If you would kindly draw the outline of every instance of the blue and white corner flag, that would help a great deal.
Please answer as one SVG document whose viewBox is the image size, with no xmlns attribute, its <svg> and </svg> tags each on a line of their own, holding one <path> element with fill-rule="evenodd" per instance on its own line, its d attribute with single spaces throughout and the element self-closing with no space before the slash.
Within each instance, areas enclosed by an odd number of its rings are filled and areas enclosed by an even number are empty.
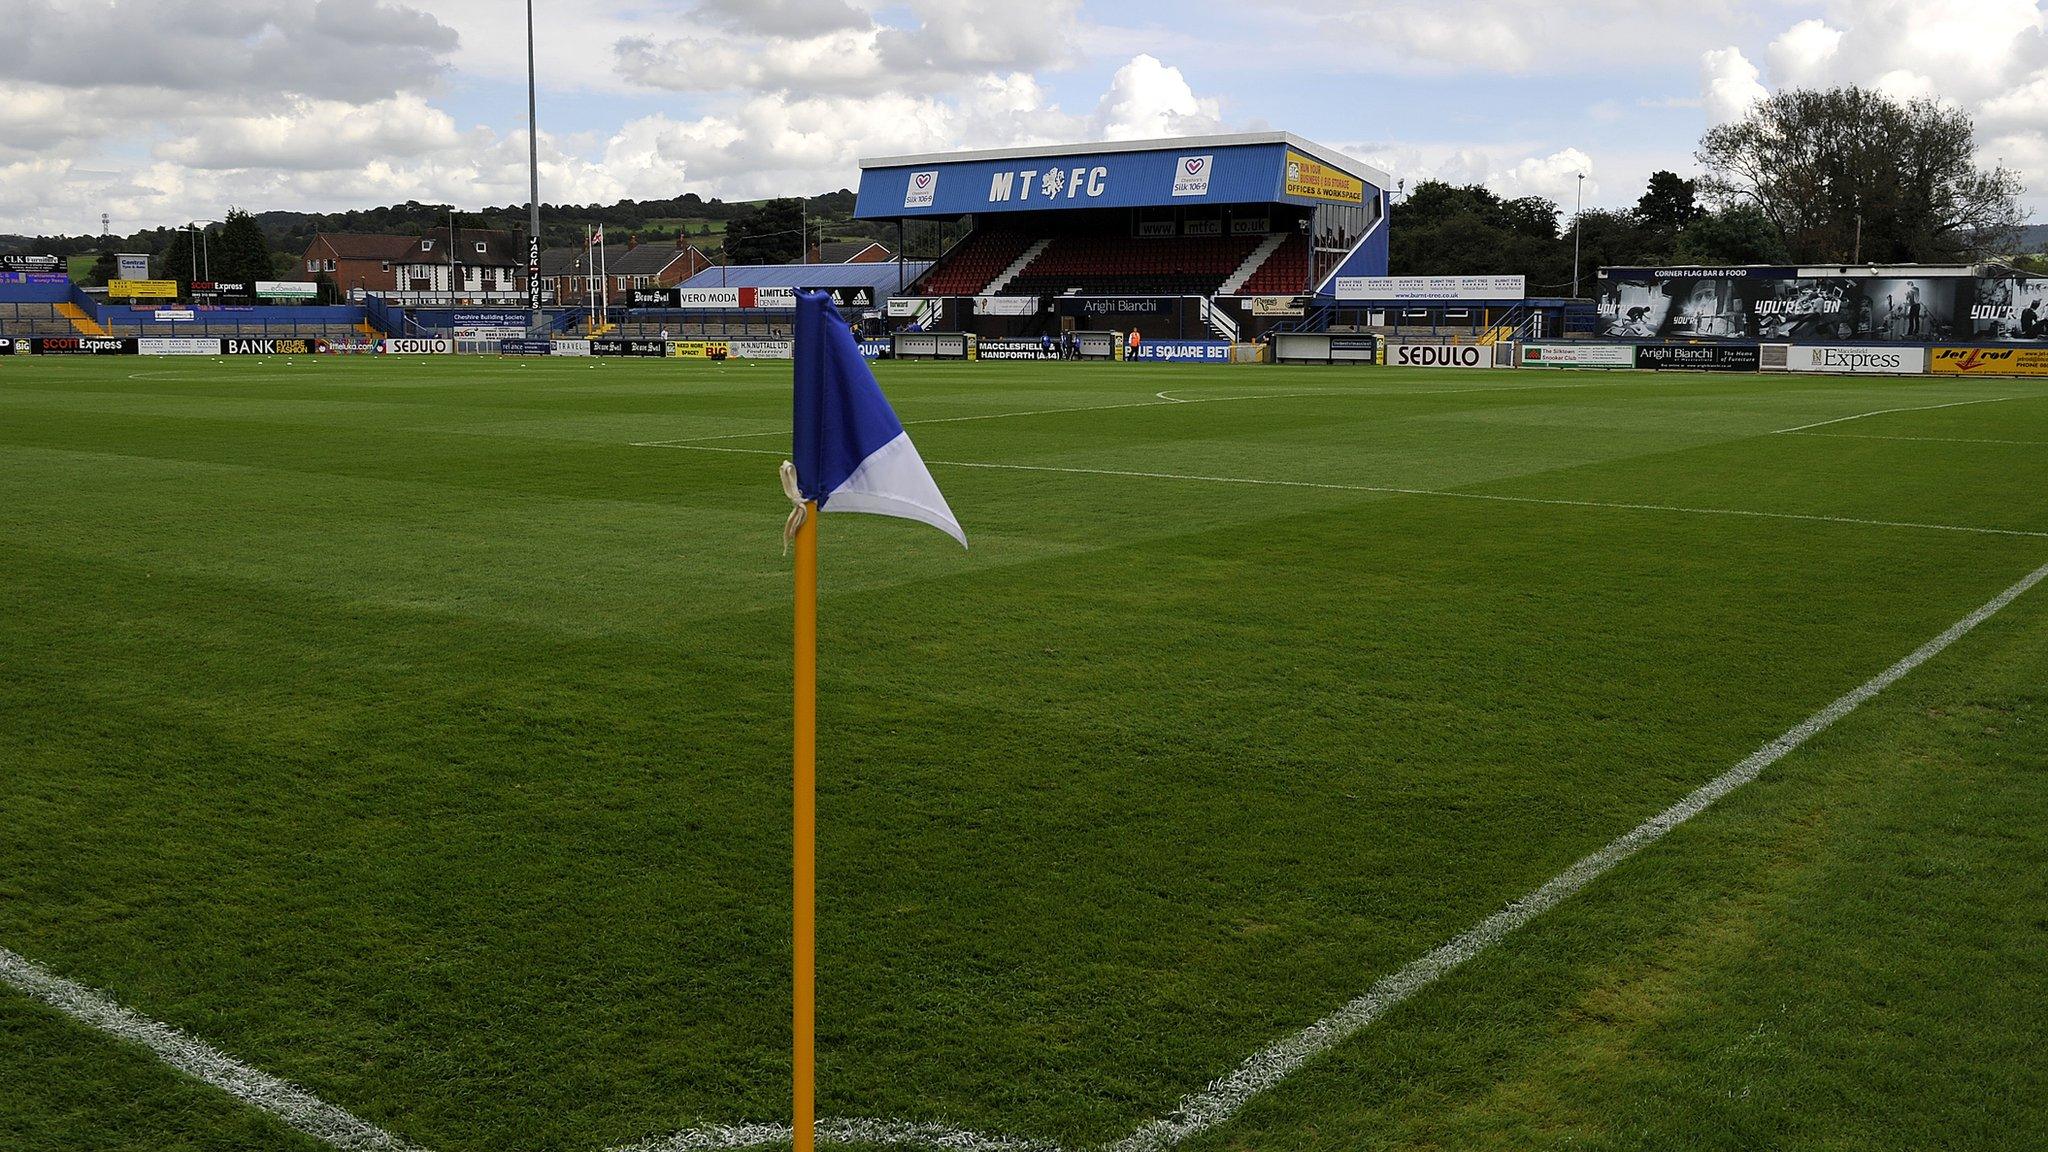
<svg viewBox="0 0 2048 1152">
<path fill-rule="evenodd" d="M 794 352 L 793 448 L 795 480 L 793 498 L 815 501 L 820 510 L 866 512 L 917 520 L 944 531 L 966 546 L 965 535 L 910 439 L 882 393 L 847 324 L 841 319 L 828 292 L 801 292 L 797 295 Z"/>
</svg>

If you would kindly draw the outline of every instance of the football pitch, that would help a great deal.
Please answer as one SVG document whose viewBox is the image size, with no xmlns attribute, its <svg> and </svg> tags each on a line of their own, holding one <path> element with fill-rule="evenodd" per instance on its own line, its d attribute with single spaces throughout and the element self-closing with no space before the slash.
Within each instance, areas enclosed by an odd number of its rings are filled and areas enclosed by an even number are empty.
<svg viewBox="0 0 2048 1152">
<path fill-rule="evenodd" d="M 821 538 L 819 1109 L 839 1138 L 954 1149 L 2028 1149 L 2048 1126 L 2048 586 L 2048 382 L 1190 366 L 881 363 L 876 371 L 973 544 L 901 520 L 826 515 Z M 10 360 L 0 380 L 0 1149 L 326 1149 L 263 1108 L 158 1059 L 163 1046 L 197 1041 L 363 1125 L 337 1146 L 463 1152 L 771 1147 L 788 1119 L 790 575 L 775 468 L 788 449 L 788 365 L 465 359 Z"/>
</svg>

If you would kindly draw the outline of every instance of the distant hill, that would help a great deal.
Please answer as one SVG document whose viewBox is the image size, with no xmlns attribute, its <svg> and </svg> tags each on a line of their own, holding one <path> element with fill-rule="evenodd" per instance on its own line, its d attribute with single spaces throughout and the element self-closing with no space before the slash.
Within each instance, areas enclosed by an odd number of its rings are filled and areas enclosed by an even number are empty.
<svg viewBox="0 0 2048 1152">
<path fill-rule="evenodd" d="M 2034 224 L 2025 226 L 2020 230 L 2019 239 L 2015 249 L 2016 253 L 2035 253 L 2048 252 L 2048 224 Z"/>
<path fill-rule="evenodd" d="M 587 225 L 603 225 L 614 242 L 631 235 L 643 242 L 668 241 L 687 235 L 701 249 L 720 250 L 726 223 L 760 203 L 704 199 L 693 193 L 670 199 L 645 201 L 623 200 L 611 205 L 542 205 L 544 247 L 567 247 L 582 243 Z M 260 211 L 253 214 L 275 253 L 301 254 L 316 232 L 361 232 L 418 235 L 448 225 L 448 207 L 411 201 L 401 204 L 335 213 Z M 33 236 L 0 234 L 0 253 L 25 252 L 67 255 L 112 251 L 161 252 L 175 229 L 151 228 L 123 236 Z M 893 243 L 893 228 L 851 219 L 856 193 L 845 189 L 807 198 L 808 213 L 825 240 L 883 239 Z M 524 204 L 456 212 L 457 227 L 524 232 L 527 218 Z"/>
</svg>

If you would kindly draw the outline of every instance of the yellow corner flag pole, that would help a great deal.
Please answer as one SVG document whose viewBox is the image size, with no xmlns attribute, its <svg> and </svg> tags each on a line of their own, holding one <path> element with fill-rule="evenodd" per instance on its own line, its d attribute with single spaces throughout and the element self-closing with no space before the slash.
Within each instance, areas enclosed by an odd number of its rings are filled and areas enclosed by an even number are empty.
<svg viewBox="0 0 2048 1152">
<path fill-rule="evenodd" d="M 794 708 L 794 783 L 793 1152 L 813 1152 L 815 1113 L 815 975 L 816 673 L 818 561 L 817 554 L 818 509 L 815 501 L 806 501 L 795 537 Z"/>
</svg>

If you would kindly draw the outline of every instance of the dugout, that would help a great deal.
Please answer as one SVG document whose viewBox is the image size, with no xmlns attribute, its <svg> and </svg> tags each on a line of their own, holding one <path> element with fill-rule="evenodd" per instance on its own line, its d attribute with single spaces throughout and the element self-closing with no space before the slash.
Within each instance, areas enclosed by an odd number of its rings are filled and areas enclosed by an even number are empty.
<svg viewBox="0 0 2048 1152">
<path fill-rule="evenodd" d="M 1137 330 L 1148 339 L 1241 341 L 1302 318 L 1303 310 L 1262 306 L 1260 302 L 1327 295 L 1338 276 L 1383 276 L 1388 262 L 1389 176 L 1369 164 L 1289 133 L 1267 132 L 863 159 L 856 218 L 895 223 L 899 252 L 916 251 L 935 259 L 920 275 L 901 277 L 904 288 L 885 310 L 891 329 L 970 331 L 987 338 L 1016 339 L 1087 330 Z"/>
</svg>

